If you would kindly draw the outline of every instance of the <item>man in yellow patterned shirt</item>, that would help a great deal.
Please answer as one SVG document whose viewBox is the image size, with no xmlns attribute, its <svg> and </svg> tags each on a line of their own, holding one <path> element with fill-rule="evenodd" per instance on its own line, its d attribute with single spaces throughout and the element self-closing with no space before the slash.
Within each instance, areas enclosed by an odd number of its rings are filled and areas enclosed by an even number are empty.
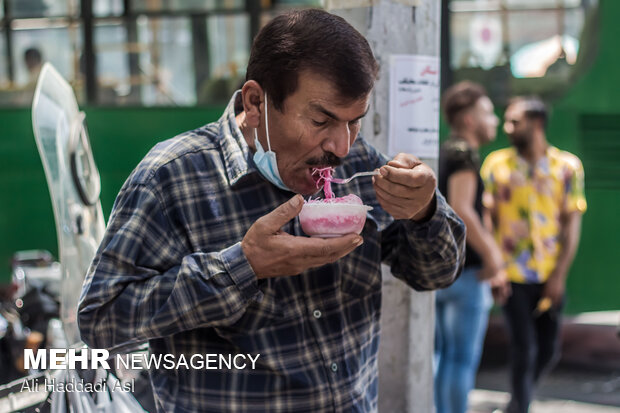
<svg viewBox="0 0 620 413">
<path fill-rule="evenodd" d="M 521 97 L 511 100 L 505 112 L 504 129 L 513 147 L 492 152 L 481 167 L 481 175 L 485 183 L 484 204 L 488 211 L 496 239 L 502 250 L 512 293 L 503 307 L 505 317 L 511 336 L 511 400 L 506 410 L 510 413 L 527 413 L 537 380 L 553 366 L 559 355 L 559 335 L 567 274 L 576 252 L 580 235 L 581 216 L 586 210 L 583 167 L 577 157 L 548 144 L 545 133 L 547 113 L 544 103 L 536 97 Z"/>
</svg>

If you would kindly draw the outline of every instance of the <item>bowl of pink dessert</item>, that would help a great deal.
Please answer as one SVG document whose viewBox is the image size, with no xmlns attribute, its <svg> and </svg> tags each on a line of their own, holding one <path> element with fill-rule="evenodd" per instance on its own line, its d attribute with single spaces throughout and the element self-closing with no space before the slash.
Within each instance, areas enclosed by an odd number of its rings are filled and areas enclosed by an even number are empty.
<svg viewBox="0 0 620 413">
<path fill-rule="evenodd" d="M 303 206 L 299 218 L 302 229 L 308 235 L 312 237 L 319 237 L 324 238 L 337 237 L 352 233 L 360 234 L 365 224 L 367 212 L 373 209 L 372 207 L 364 205 L 361 199 L 355 195 L 351 194 L 346 196 L 327 199 L 315 200 L 306 201 Z"/>
<path fill-rule="evenodd" d="M 300 224 L 303 230 L 308 236 L 326 238 L 337 237 L 352 233 L 360 234 L 365 224 L 367 212 L 373 208 L 365 205 L 358 196 L 351 194 L 341 197 L 336 197 L 331 189 L 331 182 L 344 183 L 342 179 L 337 179 L 332 176 L 333 170 L 332 166 L 325 168 L 315 168 L 312 173 L 313 177 L 316 181 L 317 188 L 323 187 L 325 199 L 306 200 L 299 215 Z"/>
</svg>

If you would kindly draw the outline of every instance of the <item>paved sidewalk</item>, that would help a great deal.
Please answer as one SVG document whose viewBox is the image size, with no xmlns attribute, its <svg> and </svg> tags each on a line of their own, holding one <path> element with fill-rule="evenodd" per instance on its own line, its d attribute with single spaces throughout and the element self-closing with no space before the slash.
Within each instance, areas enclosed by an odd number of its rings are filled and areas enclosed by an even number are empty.
<svg viewBox="0 0 620 413">
<path fill-rule="evenodd" d="M 542 380 L 529 413 L 620 413 L 620 372 L 602 372 L 578 370 L 565 368 L 558 368 Z M 470 409 L 467 413 L 489 413 L 504 409 L 509 400 L 508 387 L 508 371 L 506 365 L 497 367 L 484 367 L 479 371 L 476 382 L 476 389 L 470 393 Z"/>
<path fill-rule="evenodd" d="M 540 399 L 534 401 L 530 409 L 530 413 L 620 413 L 620 407 L 616 407 L 597 404 L 576 402 L 571 400 L 553 399 Z M 470 393 L 469 400 L 470 407 L 467 413 L 491 413 L 504 408 L 509 400 L 509 394 L 504 392 L 476 389 Z"/>
</svg>

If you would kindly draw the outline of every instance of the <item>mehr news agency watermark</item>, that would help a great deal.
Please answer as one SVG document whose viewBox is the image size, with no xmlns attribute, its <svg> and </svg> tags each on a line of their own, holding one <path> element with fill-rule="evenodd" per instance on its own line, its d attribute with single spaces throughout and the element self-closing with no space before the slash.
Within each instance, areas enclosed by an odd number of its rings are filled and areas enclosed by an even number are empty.
<svg viewBox="0 0 620 413">
<path fill-rule="evenodd" d="M 169 354 L 149 354 L 141 351 L 140 353 L 118 354 L 113 357 L 113 364 L 117 371 L 153 369 L 180 370 L 184 369 L 215 370 L 231 369 L 242 370 L 248 368 L 254 370 L 260 354 L 239 354 L 197 353 L 190 356 Z M 24 349 L 24 369 L 47 370 L 103 369 L 110 370 L 109 353 L 106 349 L 78 349 Z M 57 381 L 54 377 L 47 377 L 43 383 L 34 383 L 23 382 L 21 392 L 29 391 L 92 392 L 99 392 L 108 390 L 106 381 L 88 382 L 75 375 L 71 378 Z M 123 383 L 117 381 L 112 391 L 119 391 L 132 392 L 134 388 L 134 379 Z"/>
</svg>

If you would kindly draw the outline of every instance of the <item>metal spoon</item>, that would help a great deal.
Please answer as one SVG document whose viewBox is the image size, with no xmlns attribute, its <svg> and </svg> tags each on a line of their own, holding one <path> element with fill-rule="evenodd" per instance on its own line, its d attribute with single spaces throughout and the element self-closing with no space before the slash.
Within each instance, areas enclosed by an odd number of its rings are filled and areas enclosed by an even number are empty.
<svg viewBox="0 0 620 413">
<path fill-rule="evenodd" d="M 340 184 L 345 184 L 358 177 L 365 176 L 371 176 L 378 175 L 381 173 L 377 170 L 374 171 L 362 172 L 360 172 L 356 173 L 350 177 L 342 179 L 336 178 L 332 178 L 331 182 L 333 183 Z"/>
</svg>

